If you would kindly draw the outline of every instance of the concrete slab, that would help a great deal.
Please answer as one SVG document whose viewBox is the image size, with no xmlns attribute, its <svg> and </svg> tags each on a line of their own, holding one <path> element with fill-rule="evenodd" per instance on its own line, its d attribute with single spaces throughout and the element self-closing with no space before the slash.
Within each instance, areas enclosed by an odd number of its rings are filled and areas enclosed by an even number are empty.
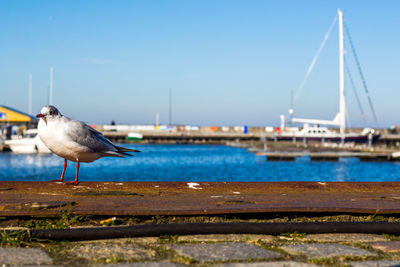
<svg viewBox="0 0 400 267">
<path fill-rule="evenodd" d="M 48 265 L 53 263 L 53 260 L 49 257 L 47 253 L 40 249 L 36 248 L 8 248 L 0 247 L 0 263 L 4 265 Z"/>
<path fill-rule="evenodd" d="M 177 252 L 180 255 L 188 257 L 200 262 L 224 261 L 233 260 L 240 260 L 263 259 L 274 259 L 283 256 L 279 253 L 267 250 L 259 247 L 253 244 L 245 243 L 219 243 L 207 244 L 201 243 L 199 244 L 179 244 L 171 245 L 170 248 Z"/>
<path fill-rule="evenodd" d="M 384 252 L 392 252 L 390 253 L 400 252 L 400 241 L 392 241 L 390 242 L 379 242 L 369 243 L 370 246 L 375 249 L 380 250 Z"/>
<path fill-rule="evenodd" d="M 24 266 L 19 265 L 19 266 L 16 267 L 64 267 L 61 265 L 22 265 Z M 1 266 L 3 267 L 7 267 L 9 266 L 3 265 Z M 13 266 L 12 264 L 11 266 Z"/>
<path fill-rule="evenodd" d="M 244 234 L 212 234 L 208 235 L 187 235 L 179 236 L 178 239 L 179 242 L 256 242 L 260 240 L 266 243 L 272 242 L 276 239 L 274 236 L 270 235 L 264 235 Z"/>
<path fill-rule="evenodd" d="M 22 265 L 24 266 L 19 265 L 19 266 L 16 267 L 64 267 L 61 265 Z M 1 266 L 3 267 L 7 267 L 9 266 L 3 265 Z M 12 264 L 11 266 L 13 266 Z"/>
<path fill-rule="evenodd" d="M 264 262 L 244 263 L 230 263 L 216 265 L 219 267 L 316 267 L 317 265 L 291 261 L 274 261 L 270 262 Z"/>
<path fill-rule="evenodd" d="M 135 238 L 124 238 L 123 240 L 137 244 L 144 245 L 144 246 L 153 245 L 158 243 L 158 237 L 137 237 Z"/>
<path fill-rule="evenodd" d="M 400 261 L 381 260 L 377 261 L 366 261 L 354 262 L 350 262 L 349 265 L 355 267 L 399 267 L 400 265 Z"/>
<path fill-rule="evenodd" d="M 93 265 L 93 267 L 185 267 L 186 265 L 168 262 L 136 262 L 134 263 L 125 263 L 113 264 L 97 265 Z"/>
<path fill-rule="evenodd" d="M 144 247 L 157 245 L 159 240 L 159 237 L 134 237 L 132 238 L 122 238 L 108 239 L 104 239 L 96 241 L 90 240 L 81 241 L 78 243 L 73 243 L 76 244 L 91 244 L 95 243 L 99 244 L 106 243 L 114 243 L 118 245 L 127 243 L 130 244 L 136 244 Z M 87 227 L 88 230 L 91 227 Z"/>
<path fill-rule="evenodd" d="M 329 258 L 339 256 L 377 256 L 377 254 L 366 250 L 353 247 L 345 245 L 336 244 L 312 243 L 306 244 L 308 243 L 303 243 L 299 244 L 287 245 L 279 247 L 290 254 L 301 254 L 305 255 L 309 258 L 313 259 L 318 258 Z"/>
<path fill-rule="evenodd" d="M 380 235 L 372 234 L 368 234 L 348 233 L 350 234 L 344 233 L 333 233 L 331 234 L 310 234 L 303 237 L 302 241 L 328 242 L 346 242 L 350 243 L 359 242 L 372 242 L 385 241 L 389 241 L 389 239 L 384 237 Z"/>
<path fill-rule="evenodd" d="M 123 260 L 148 260 L 154 258 L 156 254 L 154 250 L 148 249 L 141 246 L 137 244 L 133 243 L 128 240 L 117 240 L 115 241 L 105 240 L 101 241 L 78 243 L 74 243 L 74 245 L 67 253 L 71 255 L 89 260 L 95 260 L 113 258 L 117 258 Z"/>
</svg>

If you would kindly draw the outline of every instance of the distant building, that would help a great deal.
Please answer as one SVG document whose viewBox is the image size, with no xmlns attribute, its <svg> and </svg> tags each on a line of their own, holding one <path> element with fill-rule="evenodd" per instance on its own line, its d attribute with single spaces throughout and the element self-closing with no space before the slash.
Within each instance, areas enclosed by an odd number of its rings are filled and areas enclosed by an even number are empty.
<svg viewBox="0 0 400 267">
<path fill-rule="evenodd" d="M 0 105 L 0 135 L 5 135 L 6 139 L 10 139 L 12 134 L 20 134 L 26 129 L 32 128 L 36 128 L 38 121 L 35 117 L 23 112 L 4 105 Z"/>
<path fill-rule="evenodd" d="M 4 105 L 0 105 L 0 123 L 3 124 L 24 124 L 37 123 L 37 119 L 35 117 L 23 112 Z"/>
</svg>

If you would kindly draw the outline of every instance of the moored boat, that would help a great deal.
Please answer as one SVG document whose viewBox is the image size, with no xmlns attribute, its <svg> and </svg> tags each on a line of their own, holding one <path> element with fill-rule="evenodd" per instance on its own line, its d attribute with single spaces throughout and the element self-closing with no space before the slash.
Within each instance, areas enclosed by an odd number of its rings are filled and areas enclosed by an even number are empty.
<svg viewBox="0 0 400 267">
<path fill-rule="evenodd" d="M 0 135 L 0 152 L 3 151 L 4 147 L 4 140 Z"/>
<path fill-rule="evenodd" d="M 282 141 L 310 141 L 329 142 L 333 142 L 337 143 L 341 142 L 366 143 L 375 143 L 379 139 L 380 135 L 379 133 L 377 134 L 374 129 L 366 128 L 360 133 L 346 133 L 343 135 L 334 131 L 333 131 L 326 127 L 321 127 L 317 125 L 313 126 L 310 126 L 306 123 L 300 131 L 298 128 L 291 128 L 282 132 L 277 134 L 276 139 Z"/>
<path fill-rule="evenodd" d="M 291 140 L 296 141 L 296 139 L 305 141 L 338 142 L 342 143 L 346 142 L 365 143 L 371 144 L 377 141 L 381 135 L 374 130 L 375 129 L 365 128 L 361 133 L 349 132 L 346 128 L 346 118 L 347 112 L 344 83 L 344 69 L 345 65 L 344 56 L 345 52 L 344 47 L 343 14 L 341 10 L 338 10 L 337 19 L 338 17 L 339 33 L 339 111 L 333 120 L 310 119 L 300 118 L 293 118 L 294 112 L 293 105 L 289 110 L 290 119 L 289 121 L 292 126 L 295 123 L 302 123 L 304 128 L 300 130 L 294 127 L 288 128 L 285 127 L 285 116 L 281 114 L 281 124 L 280 131 L 274 136 L 278 140 Z M 318 56 L 328 37 L 333 25 L 336 21 L 336 16 L 335 19 L 331 26 L 309 68 L 304 79 L 299 88 L 300 89 L 304 86 L 305 82 L 314 66 Z M 329 125 L 339 127 L 339 132 L 333 131 L 326 127 L 322 127 L 319 125 Z M 369 102 L 376 121 L 376 115 L 369 97 Z M 367 91 L 364 78 L 363 80 L 365 89 Z M 292 98 L 292 106 L 294 100 Z M 359 75 L 362 75 L 361 70 Z"/>
<path fill-rule="evenodd" d="M 38 134 L 38 130 L 36 129 L 30 129 L 25 131 L 24 136 L 20 138 L 10 140 L 6 140 L 4 144 L 5 146 L 15 153 L 25 154 L 42 153 L 51 153 L 51 152 L 43 143 L 40 139 Z"/>
<path fill-rule="evenodd" d="M 128 133 L 128 134 L 126 138 L 127 141 L 141 141 L 143 139 L 143 135 L 141 133 L 132 132 Z"/>
</svg>

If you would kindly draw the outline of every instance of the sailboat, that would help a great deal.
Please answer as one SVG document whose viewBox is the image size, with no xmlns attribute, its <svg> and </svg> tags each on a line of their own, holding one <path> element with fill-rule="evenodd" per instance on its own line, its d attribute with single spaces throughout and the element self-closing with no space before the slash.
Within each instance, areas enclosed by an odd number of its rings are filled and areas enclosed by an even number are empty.
<svg viewBox="0 0 400 267">
<path fill-rule="evenodd" d="M 51 152 L 44 144 L 40 139 L 38 134 L 38 130 L 36 129 L 29 129 L 24 132 L 24 134 L 22 137 L 10 140 L 6 140 L 4 145 L 10 149 L 13 153 L 23 154 L 42 153 L 51 153 Z"/>
<path fill-rule="evenodd" d="M 364 143 L 368 142 L 373 143 L 381 136 L 376 133 L 374 129 L 366 128 L 360 133 L 354 133 L 346 132 L 346 104 L 344 86 L 344 49 L 343 26 L 343 13 L 339 8 L 337 16 L 339 27 L 339 111 L 333 120 L 308 119 L 302 118 L 293 118 L 294 111 L 292 108 L 288 111 L 291 117 L 290 123 L 303 123 L 303 129 L 298 131 L 298 128 L 290 128 L 289 130 L 285 130 L 285 116 L 281 114 L 281 130 L 276 137 L 279 140 L 294 140 L 313 141 L 342 142 L 340 143 L 349 142 Z M 322 127 L 319 125 L 329 125 L 341 128 L 339 132 L 333 131 L 326 127 Z M 325 36 L 324 41 L 320 48 L 321 49 L 328 36 Z M 316 58 L 315 57 L 310 67 L 312 68 Z M 320 53 L 319 49 L 316 56 Z"/>
<path fill-rule="evenodd" d="M 26 129 L 23 136 L 19 136 L 10 140 L 6 140 L 4 143 L 4 146 L 11 150 L 14 153 L 24 154 L 41 153 L 46 153 L 44 154 L 52 153 L 44 144 L 39 137 L 38 133 L 38 129 Z M 29 104 L 28 109 L 29 115 L 32 114 L 32 76 L 30 73 L 29 78 Z M 49 104 L 52 104 L 53 78 L 53 68 L 50 68 L 50 75 L 49 98 Z"/>
</svg>

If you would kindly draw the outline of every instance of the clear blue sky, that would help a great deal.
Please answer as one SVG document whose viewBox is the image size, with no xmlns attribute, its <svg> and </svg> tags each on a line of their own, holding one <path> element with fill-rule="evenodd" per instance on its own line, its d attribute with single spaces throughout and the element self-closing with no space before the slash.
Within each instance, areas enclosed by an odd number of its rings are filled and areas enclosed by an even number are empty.
<svg viewBox="0 0 400 267">
<path fill-rule="evenodd" d="M 394 123 L 399 123 L 400 105 L 399 75 L 400 71 L 400 1 L 251 1 L 246 0 L 158 1 L 8 1 L 0 0 L 0 103 L 25 111 L 28 109 L 28 74 L 33 74 L 33 111 L 35 115 L 47 101 L 50 66 L 54 67 L 54 103 L 66 116 L 91 123 L 108 123 L 114 119 L 117 123 L 154 124 L 156 111 L 160 113 L 161 122 L 168 123 L 168 89 L 173 89 L 173 123 L 197 125 L 279 125 L 279 115 L 287 113 L 290 103 L 290 91 L 297 89 L 313 57 L 339 8 L 343 10 L 346 22 L 350 29 L 365 75 L 381 126 L 386 127 Z M 297 116 L 332 120 L 338 109 L 338 39 L 336 26 L 311 76 L 296 103 Z M 353 92 L 348 85 L 347 100 L 351 126 L 364 126 Z M 353 60 L 348 58 L 369 125 L 375 126 Z"/>
</svg>

